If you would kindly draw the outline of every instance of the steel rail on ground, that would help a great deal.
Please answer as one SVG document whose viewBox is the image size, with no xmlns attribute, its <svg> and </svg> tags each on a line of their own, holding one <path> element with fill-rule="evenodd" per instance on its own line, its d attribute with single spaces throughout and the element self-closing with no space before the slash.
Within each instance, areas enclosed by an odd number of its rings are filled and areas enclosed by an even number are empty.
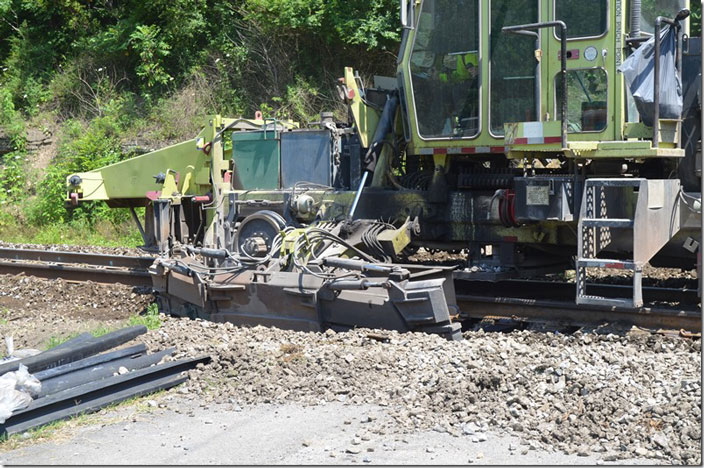
<svg viewBox="0 0 704 468">
<path fill-rule="evenodd" d="M 60 278 L 71 281 L 90 281 L 109 284 L 117 283 L 135 286 L 151 286 L 152 282 L 147 269 L 154 262 L 154 257 L 146 256 L 134 256 L 73 252 L 12 248 L 0 248 L 0 274 L 22 274 L 51 279 Z"/>
</svg>

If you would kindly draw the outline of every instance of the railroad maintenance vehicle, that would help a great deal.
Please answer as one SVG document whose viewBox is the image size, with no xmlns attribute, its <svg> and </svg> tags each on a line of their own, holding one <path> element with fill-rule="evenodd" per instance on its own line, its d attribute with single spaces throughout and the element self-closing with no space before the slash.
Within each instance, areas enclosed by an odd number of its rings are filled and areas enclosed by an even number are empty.
<svg viewBox="0 0 704 468">
<path fill-rule="evenodd" d="M 149 270 L 163 310 L 167 313 L 246 325 L 258 324 L 305 330 L 369 327 L 431 332 L 458 339 L 463 321 L 477 311 L 457 298 L 468 284 L 485 285 L 574 271 L 573 302 L 586 315 L 645 310 L 642 273 L 647 266 L 699 269 L 701 227 L 701 37 L 689 37 L 689 1 L 673 0 L 401 0 L 402 35 L 395 77 L 378 76 L 368 84 L 350 67 L 336 85 L 350 119 L 337 122 L 332 112 L 321 112 L 319 121 L 305 124 L 258 115 L 251 119 L 211 115 L 193 139 L 92 171 L 67 175 L 67 204 L 97 201 L 131 209 L 146 245 L 159 253 Z M 614 293 L 593 280 L 617 270 L 628 277 L 630 284 Z M 547 299 L 550 287 L 539 287 L 525 301 Z M 138 207 L 145 207 L 144 221 L 135 216 Z"/>
</svg>

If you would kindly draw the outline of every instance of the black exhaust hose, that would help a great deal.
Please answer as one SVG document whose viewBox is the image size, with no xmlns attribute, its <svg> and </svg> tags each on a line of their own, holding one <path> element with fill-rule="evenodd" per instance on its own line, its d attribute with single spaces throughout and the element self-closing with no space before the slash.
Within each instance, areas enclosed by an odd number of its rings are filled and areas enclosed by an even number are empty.
<svg viewBox="0 0 704 468">
<path fill-rule="evenodd" d="M 364 170 L 374 174 L 379 155 L 383 147 L 383 142 L 387 134 L 392 131 L 394 119 L 399 102 L 398 92 L 394 91 L 389 95 L 384 107 L 372 141 L 364 159 Z"/>
<path fill-rule="evenodd" d="M 630 38 L 637 38 L 641 36 L 641 0 L 633 0 L 631 4 L 630 30 Z"/>
<path fill-rule="evenodd" d="M 41 353 L 37 355 L 18 360 L 8 362 L 0 365 L 0 376 L 8 372 L 16 371 L 21 363 L 28 368 L 28 373 L 33 373 L 79 360 L 110 349 L 130 341 L 138 336 L 147 332 L 147 328 L 142 325 L 139 326 L 127 327 L 87 341 L 78 343 L 73 346 L 68 346 L 57 349 L 55 348 Z"/>
</svg>

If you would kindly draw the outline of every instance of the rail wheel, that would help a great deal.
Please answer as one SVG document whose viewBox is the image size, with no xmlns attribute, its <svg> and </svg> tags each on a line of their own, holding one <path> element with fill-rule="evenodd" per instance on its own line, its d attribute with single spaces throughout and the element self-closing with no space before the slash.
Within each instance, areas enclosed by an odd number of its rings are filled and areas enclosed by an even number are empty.
<svg viewBox="0 0 704 468">
<path fill-rule="evenodd" d="M 248 216 L 240 223 L 234 241 L 234 246 L 237 252 L 243 255 L 253 257 L 264 257 L 271 252 L 274 240 L 279 233 L 283 230 L 286 225 L 284 218 L 277 213 L 269 210 L 263 210 Z M 279 253 L 274 253 L 275 257 Z"/>
</svg>

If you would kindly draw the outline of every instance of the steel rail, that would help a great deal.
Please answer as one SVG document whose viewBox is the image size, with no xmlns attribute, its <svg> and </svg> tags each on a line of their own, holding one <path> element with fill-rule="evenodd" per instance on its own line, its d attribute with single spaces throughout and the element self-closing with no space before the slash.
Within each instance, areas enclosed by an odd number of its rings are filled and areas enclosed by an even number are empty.
<svg viewBox="0 0 704 468">
<path fill-rule="evenodd" d="M 13 435 L 55 421 L 68 418 L 80 414 L 94 412 L 104 407 L 133 397 L 140 396 L 177 385 L 187 380 L 187 376 L 181 376 L 182 372 L 195 368 L 200 363 L 207 363 L 211 357 L 204 356 L 196 358 L 184 359 L 146 368 L 88 383 L 34 400 L 28 407 L 17 411 L 0 426 L 0 435 Z"/>
<path fill-rule="evenodd" d="M 99 283 L 111 284 L 118 283 L 133 286 L 151 286 L 152 282 L 147 269 L 154 262 L 154 257 L 146 256 L 131 256 L 75 252 L 12 248 L 0 248 L 0 274 L 15 274 L 22 273 L 33 276 L 51 279 L 61 278 L 72 281 L 91 281 Z"/>
<path fill-rule="evenodd" d="M 531 321 L 563 322 L 582 325 L 604 322 L 625 322 L 648 328 L 660 328 L 681 329 L 697 333 L 701 332 L 701 315 L 694 309 L 698 300 L 697 290 L 687 287 L 680 288 L 664 287 L 643 287 L 644 297 L 652 306 L 635 309 L 617 308 L 606 306 L 577 306 L 574 302 L 574 284 L 569 282 L 513 279 L 493 282 L 473 280 L 455 279 L 456 300 L 461 312 L 461 317 L 467 319 L 480 319 L 490 317 L 500 317 Z M 74 281 L 91 281 L 99 283 L 116 283 L 148 287 L 152 286 L 152 280 L 147 270 L 154 260 L 151 256 L 137 257 L 84 253 L 0 248 L 0 264 L 0 274 L 24 274 L 47 278 L 61 278 Z M 615 284 L 590 284 L 589 288 L 603 295 L 619 295 L 627 291 L 631 286 Z M 677 305 L 673 309 L 653 305 L 658 302 L 669 302 Z M 683 284 L 688 286 L 691 281 L 683 280 Z"/>
<path fill-rule="evenodd" d="M 9 274 L 14 275 L 22 273 L 26 275 L 52 279 L 61 278 L 66 280 L 83 282 L 88 281 L 99 283 L 111 284 L 118 283 L 133 286 L 152 286 L 152 281 L 147 270 L 115 269 L 47 263 L 38 263 L 0 261 L 0 274 Z"/>
<path fill-rule="evenodd" d="M 574 300 L 574 282 L 525 279 L 516 279 L 500 280 L 494 282 L 456 279 L 454 283 L 457 294 L 464 294 L 486 296 L 491 295 L 530 299 L 541 296 L 546 299 L 557 300 Z M 642 287 L 644 299 L 647 303 L 664 302 L 674 304 L 696 306 L 699 301 L 696 280 L 682 279 L 682 288 L 646 286 Z M 591 293 L 607 297 L 622 297 L 630 295 L 632 290 L 632 285 L 600 283 L 587 283 L 587 287 Z"/>
<path fill-rule="evenodd" d="M 696 309 L 689 310 L 643 307 L 635 309 L 620 308 L 607 306 L 588 306 L 578 305 L 573 302 L 544 299 L 533 299 L 502 297 L 493 297 L 478 295 L 458 294 L 456 298 L 460 311 L 460 319 L 506 318 L 521 321 L 536 321 L 567 324 L 580 326 L 604 323 L 624 323 L 650 329 L 663 329 L 684 330 L 688 332 L 701 333 L 701 316 Z"/>
<path fill-rule="evenodd" d="M 34 261 L 67 264 L 82 264 L 96 266 L 128 268 L 145 270 L 154 262 L 154 257 L 148 256 L 131 256 L 77 252 L 55 251 L 32 249 L 6 248 L 0 248 L 0 259 L 16 261 Z"/>
</svg>

